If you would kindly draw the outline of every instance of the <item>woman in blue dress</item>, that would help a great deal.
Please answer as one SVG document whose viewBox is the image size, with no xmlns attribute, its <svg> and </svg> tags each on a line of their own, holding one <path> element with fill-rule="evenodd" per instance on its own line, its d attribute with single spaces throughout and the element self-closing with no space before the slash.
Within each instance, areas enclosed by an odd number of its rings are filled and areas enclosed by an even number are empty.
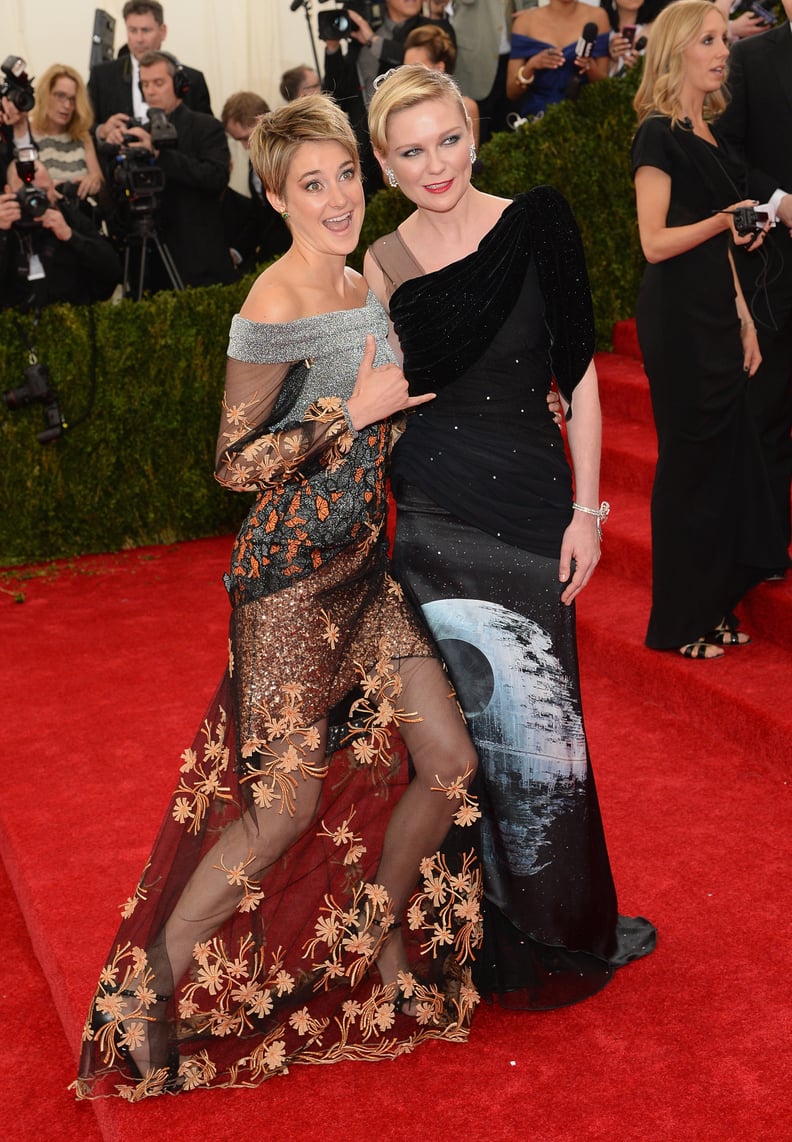
<svg viewBox="0 0 792 1142">
<path fill-rule="evenodd" d="M 610 29 L 608 17 L 604 10 L 576 0 L 550 0 L 548 5 L 521 11 L 516 17 L 512 26 L 511 51 L 506 84 L 507 98 L 518 104 L 520 114 L 526 118 L 542 114 L 547 106 L 576 96 L 583 84 L 608 77 L 608 49 Z M 596 26 L 596 36 L 587 57 L 581 58 L 579 45 L 584 28 L 590 24 Z"/>
</svg>

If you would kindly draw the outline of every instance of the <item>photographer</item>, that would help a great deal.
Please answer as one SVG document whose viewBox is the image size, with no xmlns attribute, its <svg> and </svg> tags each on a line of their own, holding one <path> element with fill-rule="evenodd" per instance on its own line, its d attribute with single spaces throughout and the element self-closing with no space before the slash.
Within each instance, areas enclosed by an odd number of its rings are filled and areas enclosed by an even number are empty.
<svg viewBox="0 0 792 1142">
<path fill-rule="evenodd" d="M 117 254 L 74 203 L 59 195 L 45 167 L 39 162 L 31 159 L 29 164 L 20 162 L 8 166 L 6 192 L 0 196 L 0 302 L 1 306 L 39 309 L 56 302 L 86 304 L 108 298 L 121 277 L 121 267 Z M 23 168 L 26 178 L 20 176 L 19 167 Z"/>
<path fill-rule="evenodd" d="M 324 86 L 336 99 L 349 117 L 360 143 L 366 195 L 370 196 L 383 186 L 381 172 L 371 150 L 366 119 L 368 106 L 374 91 L 374 81 L 378 76 L 403 63 L 405 39 L 417 27 L 427 24 L 442 27 L 456 45 L 456 38 L 451 24 L 445 19 L 433 19 L 423 15 L 421 0 L 388 0 L 384 3 L 371 3 L 366 0 L 355 0 L 345 8 L 351 26 L 346 38 L 346 51 L 342 51 L 342 41 L 323 31 L 323 24 L 330 24 L 335 13 L 331 11 L 320 13 L 320 36 L 326 40 Z"/>
<path fill-rule="evenodd" d="M 165 52 L 148 52 L 140 60 L 141 89 L 148 106 L 153 110 L 162 111 L 174 128 L 177 136 L 174 144 L 160 149 L 145 126 L 131 125 L 124 134 L 129 151 L 148 151 L 164 176 L 164 188 L 159 196 L 156 227 L 162 240 L 167 246 L 185 285 L 202 286 L 232 281 L 234 274 L 230 253 L 224 242 L 221 199 L 229 178 L 230 156 L 223 126 L 211 116 L 192 111 L 183 104 L 184 76 L 178 63 Z M 147 285 L 151 290 L 169 288 L 170 284 L 160 264 L 153 259 L 149 264 L 151 272 Z"/>
<path fill-rule="evenodd" d="M 98 141 L 113 146 L 121 145 L 129 117 L 145 120 L 147 113 L 147 105 L 139 87 L 139 61 L 147 52 L 160 50 L 167 34 L 162 4 L 155 1 L 129 0 L 124 5 L 122 12 L 126 27 L 128 51 L 115 60 L 98 64 L 91 69 L 87 90 L 93 106 L 97 126 L 95 133 Z M 200 71 L 184 67 L 187 83 L 184 99 L 191 109 L 211 115 L 210 97 L 204 77 Z"/>
<path fill-rule="evenodd" d="M 2 62 L 2 79 L 0 79 L 0 185 L 4 185 L 7 171 L 12 162 L 18 148 L 33 145 L 27 114 L 33 109 L 35 97 L 32 84 L 25 71 L 26 63 L 20 57 L 11 55 Z"/>
</svg>

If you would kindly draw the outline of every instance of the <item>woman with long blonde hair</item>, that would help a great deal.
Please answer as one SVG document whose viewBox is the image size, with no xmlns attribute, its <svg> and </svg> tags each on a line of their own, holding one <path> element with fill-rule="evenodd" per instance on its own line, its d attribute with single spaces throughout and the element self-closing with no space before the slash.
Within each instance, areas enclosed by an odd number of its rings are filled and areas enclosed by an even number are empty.
<svg viewBox="0 0 792 1142">
<path fill-rule="evenodd" d="M 79 73 L 68 65 L 55 63 L 43 73 L 36 85 L 36 104 L 30 116 L 31 130 L 39 151 L 39 159 L 47 169 L 55 185 L 75 183 L 79 199 L 97 194 L 102 186 L 103 178 L 90 131 L 94 118 L 86 87 Z"/>
<path fill-rule="evenodd" d="M 763 230 L 735 226 L 735 211 L 757 205 L 742 195 L 743 171 L 738 161 L 717 138 L 717 116 L 724 107 L 729 47 L 725 20 L 707 0 L 678 0 L 657 17 L 647 49 L 644 74 L 633 102 L 640 122 L 632 147 L 639 233 L 647 265 L 637 304 L 638 334 L 650 387 L 658 441 L 658 460 L 652 496 L 653 579 L 647 645 L 656 649 L 677 649 L 685 658 L 709 660 L 723 656 L 725 647 L 744 647 L 751 639 L 738 629 L 734 609 L 747 590 L 764 576 L 764 570 L 784 564 L 784 553 L 770 537 L 776 536 L 765 470 L 747 402 L 747 385 L 761 359 L 753 320 L 735 272 L 732 243 L 760 248 Z"/>
</svg>

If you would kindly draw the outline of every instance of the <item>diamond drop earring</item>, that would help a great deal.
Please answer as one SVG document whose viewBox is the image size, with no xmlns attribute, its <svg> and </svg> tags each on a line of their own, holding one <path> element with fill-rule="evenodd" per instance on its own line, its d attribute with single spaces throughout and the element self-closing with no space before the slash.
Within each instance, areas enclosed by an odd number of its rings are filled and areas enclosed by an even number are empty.
<svg viewBox="0 0 792 1142">
<path fill-rule="evenodd" d="M 475 164 L 477 156 L 476 146 L 472 143 L 470 145 L 470 157 L 471 165 Z"/>
<path fill-rule="evenodd" d="M 386 176 L 389 184 L 391 188 L 398 188 L 398 182 L 396 177 L 392 169 L 389 166 L 385 171 Z"/>
</svg>

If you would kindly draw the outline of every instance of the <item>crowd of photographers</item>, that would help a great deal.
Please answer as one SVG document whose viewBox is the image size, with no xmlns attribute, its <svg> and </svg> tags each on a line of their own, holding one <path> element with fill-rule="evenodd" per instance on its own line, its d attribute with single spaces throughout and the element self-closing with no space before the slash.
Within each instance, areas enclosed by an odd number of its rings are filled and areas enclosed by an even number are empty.
<svg viewBox="0 0 792 1142">
<path fill-rule="evenodd" d="M 127 41 L 116 59 L 93 66 L 87 85 L 73 68 L 55 64 L 33 85 L 22 59 L 10 55 L 2 65 L 0 128 L 0 306 L 39 309 L 55 300 L 82 303 L 108 298 L 117 290 L 134 299 L 157 290 L 226 283 L 288 247 L 286 226 L 268 203 L 254 171 L 248 167 L 248 196 L 229 189 L 230 158 L 227 136 L 246 144 L 258 116 L 270 109 L 264 99 L 252 92 L 238 92 L 227 100 L 219 120 L 214 117 L 203 73 L 185 65 L 163 48 L 167 33 L 162 5 L 154 0 L 129 0 L 122 9 Z M 408 59 L 455 72 L 482 139 L 522 118 L 520 96 L 537 91 L 535 62 L 516 60 L 510 34 L 513 18 L 522 19 L 537 0 L 384 0 L 354 0 L 348 5 L 318 12 L 319 34 L 324 44 L 324 85 L 347 112 L 360 139 L 368 195 L 383 185 L 366 136 L 366 111 L 377 76 Z M 606 13 L 582 28 L 610 27 L 608 63 L 585 67 L 587 47 L 571 62 L 581 83 L 632 66 L 661 0 L 601 0 Z M 279 92 L 287 100 L 322 89 L 317 71 L 302 65 L 283 73 Z M 754 10 L 732 19 L 736 35 L 751 35 L 765 26 Z M 576 6 L 592 14 L 585 1 Z"/>
</svg>

